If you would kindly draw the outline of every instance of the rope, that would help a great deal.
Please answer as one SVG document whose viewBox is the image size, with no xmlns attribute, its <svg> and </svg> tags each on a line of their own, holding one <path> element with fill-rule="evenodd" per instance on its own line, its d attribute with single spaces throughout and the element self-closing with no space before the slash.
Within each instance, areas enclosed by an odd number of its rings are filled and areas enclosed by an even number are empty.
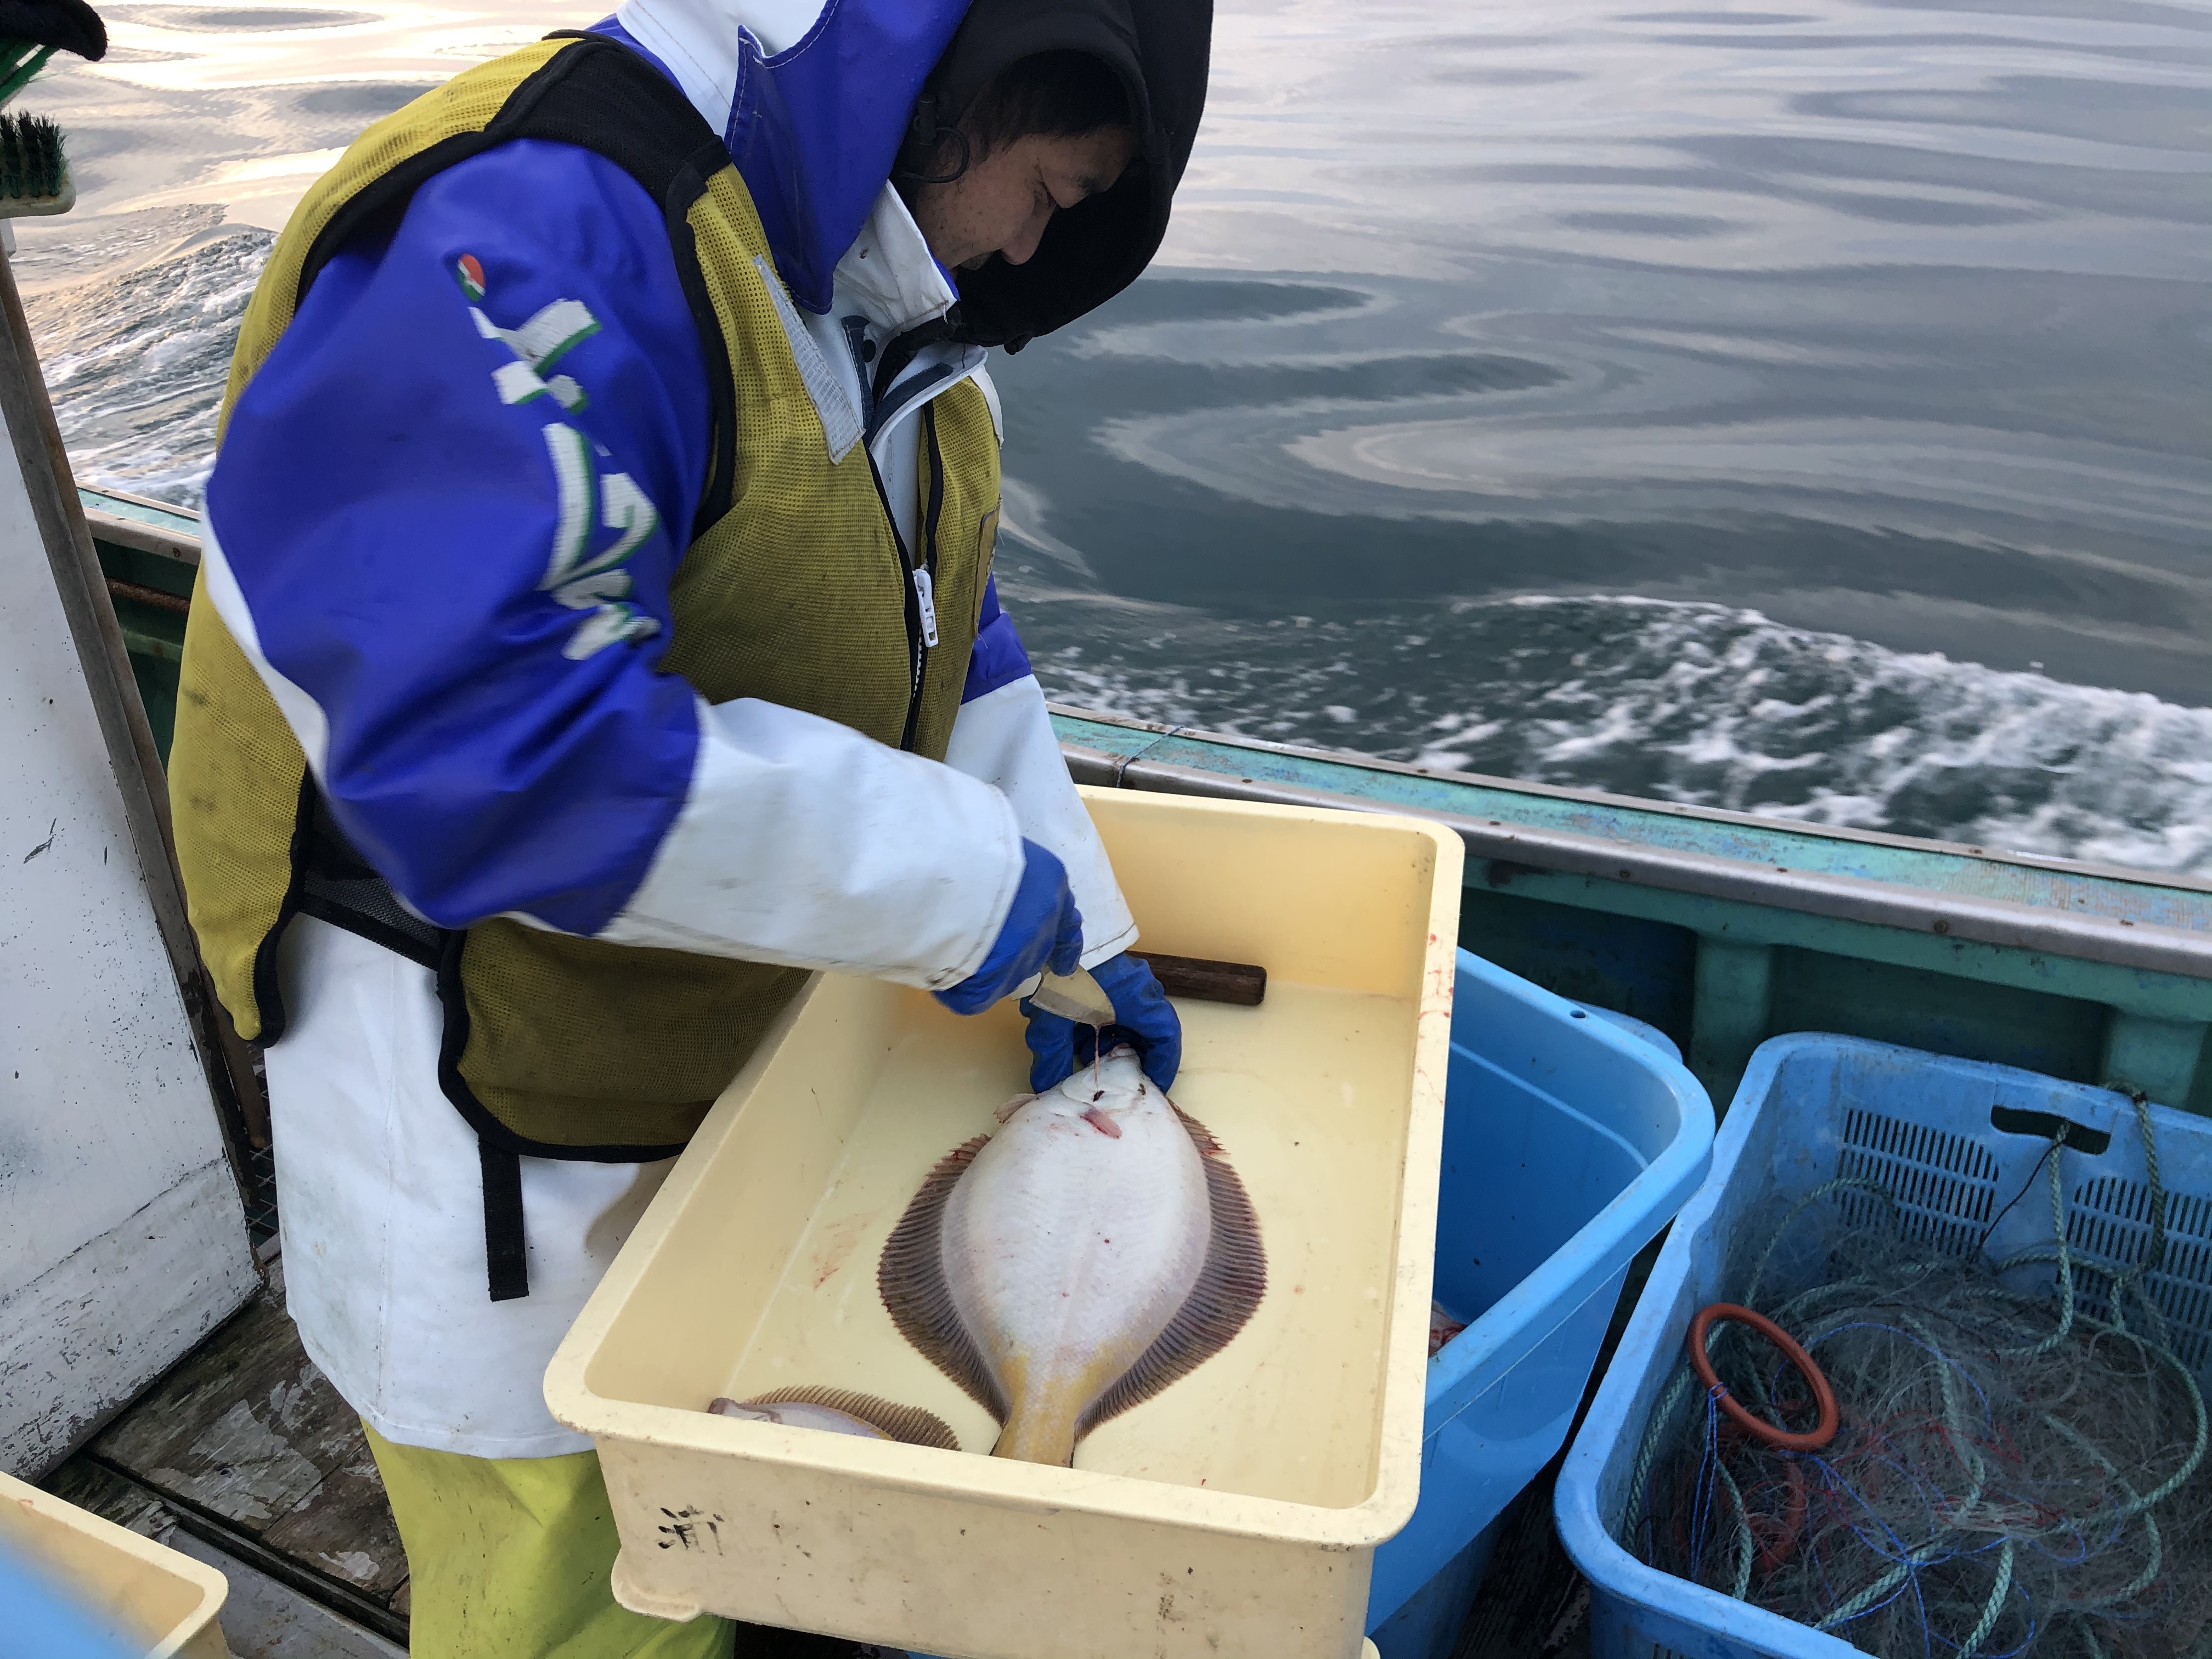
<svg viewBox="0 0 2212 1659">
<path fill-rule="evenodd" d="M 1746 1600 L 1747 1596 L 1755 1552 L 1747 1508 L 1737 1484 L 1724 1465 L 1716 1459 L 1715 1462 L 1720 1479 L 1731 1499 L 1737 1521 L 1737 1570 L 1734 1585 L 1729 1593 L 1735 1600 Z"/>
<path fill-rule="evenodd" d="M 1995 1582 L 1979 1623 L 1960 1646 L 1960 1659 L 1972 1659 L 1995 1627 L 2012 1586 L 2014 1546 L 2008 1538 L 2002 1545 Z"/>
<path fill-rule="evenodd" d="M 2148 1096 L 2139 1090 L 2130 1091 L 2145 1156 L 2148 1184 L 2152 1196 L 2149 1244 L 2140 1261 L 2113 1278 L 2112 1301 L 2115 1322 L 2124 1325 L 2124 1298 L 2130 1294 L 2140 1295 L 2162 1342 L 2166 1340 L 2163 1316 L 2154 1300 L 2138 1288 L 2142 1278 L 2163 1266 L 2166 1244 L 2166 1209 Z"/>
<path fill-rule="evenodd" d="M 2054 1141 L 2048 1165 L 2056 1256 L 2060 1293 L 2061 1316 L 2057 1327 L 2040 1342 L 2029 1346 L 2025 1352 L 2036 1356 L 2054 1350 L 2071 1333 L 2075 1312 L 2075 1297 L 2072 1270 L 2072 1254 L 2066 1237 L 2064 1198 L 2061 1170 L 2065 1133 L 2063 1129 Z"/>
</svg>

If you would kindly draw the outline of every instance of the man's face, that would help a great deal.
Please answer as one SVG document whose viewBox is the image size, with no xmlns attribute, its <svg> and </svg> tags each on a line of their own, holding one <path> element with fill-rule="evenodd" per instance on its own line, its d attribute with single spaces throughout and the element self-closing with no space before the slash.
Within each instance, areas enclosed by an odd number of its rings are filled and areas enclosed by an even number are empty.
<svg viewBox="0 0 2212 1659">
<path fill-rule="evenodd" d="M 914 201 L 914 215 L 935 258 L 948 269 L 973 270 L 995 254 L 1017 265 L 1033 256 L 1053 213 L 1113 185 L 1135 156 L 1135 136 L 1127 127 L 1109 126 L 1079 137 L 1030 135 L 992 150 L 951 183 L 919 185 Z"/>
</svg>

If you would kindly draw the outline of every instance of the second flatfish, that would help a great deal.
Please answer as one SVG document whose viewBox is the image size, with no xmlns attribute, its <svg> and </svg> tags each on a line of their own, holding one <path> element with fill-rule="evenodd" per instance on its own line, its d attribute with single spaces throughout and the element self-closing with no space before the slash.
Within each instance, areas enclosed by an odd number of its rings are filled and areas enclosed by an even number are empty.
<svg viewBox="0 0 2212 1659">
<path fill-rule="evenodd" d="M 1045 1095 L 1018 1098 L 1002 1112 L 1003 1129 L 957 1147 L 935 1167 L 887 1243 L 878 1271 L 879 1291 L 899 1330 L 1003 1425 L 993 1455 L 1051 1464 L 1071 1463 L 1076 1443 L 1103 1422 L 1154 1395 L 1225 1346 L 1250 1316 L 1266 1289 L 1266 1266 L 1255 1212 L 1218 1142 L 1144 1077 L 1137 1055 L 1124 1047 Z"/>
</svg>

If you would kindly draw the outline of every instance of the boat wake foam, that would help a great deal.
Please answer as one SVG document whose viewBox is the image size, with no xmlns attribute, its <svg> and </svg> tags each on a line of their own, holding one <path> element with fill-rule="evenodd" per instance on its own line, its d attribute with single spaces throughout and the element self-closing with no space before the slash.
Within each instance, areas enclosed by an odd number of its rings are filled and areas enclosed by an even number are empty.
<svg viewBox="0 0 2212 1659">
<path fill-rule="evenodd" d="M 74 283 L 29 296 L 26 303 L 56 415 L 76 475 L 85 483 L 125 490 L 197 510 L 213 459 L 216 418 L 241 318 L 275 238 L 264 229 L 243 228 L 111 279 Z"/>
<path fill-rule="evenodd" d="M 1100 602 L 1010 594 L 1049 696 L 1136 718 L 1533 781 L 1601 789 L 1828 825 L 1890 831 L 2164 872 L 2212 874 L 2212 708 L 2180 707 L 2145 694 L 2087 687 L 1777 623 L 1754 610 L 1632 597 L 1522 597 L 1340 617 L 1235 622 L 1129 609 L 1127 638 L 1102 623 Z"/>
</svg>

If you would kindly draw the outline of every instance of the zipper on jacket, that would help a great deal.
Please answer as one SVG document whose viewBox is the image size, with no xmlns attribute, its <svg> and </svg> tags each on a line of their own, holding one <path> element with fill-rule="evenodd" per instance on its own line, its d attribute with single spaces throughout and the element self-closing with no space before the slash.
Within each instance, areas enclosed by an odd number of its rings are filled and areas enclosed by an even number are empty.
<svg viewBox="0 0 2212 1659">
<path fill-rule="evenodd" d="M 891 532 L 899 566 L 910 661 L 909 693 L 899 747 L 910 751 L 915 742 L 929 652 L 940 643 L 933 591 L 938 568 L 938 521 L 942 511 L 945 482 L 936 428 L 933 391 L 921 411 L 929 485 L 920 522 L 921 557 L 917 560 L 901 534 L 872 449 L 878 425 L 886 412 L 883 392 L 923 347 L 944 337 L 949 325 L 945 319 L 908 331 L 878 354 L 866 340 L 864 319 L 856 317 L 842 319 L 847 343 L 860 380 L 866 406 L 863 444 L 879 502 Z M 874 359 L 875 376 L 869 376 L 870 359 Z"/>
<path fill-rule="evenodd" d="M 843 319 L 843 331 L 862 390 L 865 433 L 861 445 L 884 516 L 894 544 L 908 642 L 910 671 L 908 702 L 899 747 L 903 750 L 912 750 L 918 724 L 918 709 L 926 669 L 927 650 L 937 642 L 933 589 L 933 553 L 917 564 L 901 532 L 872 451 L 872 417 L 878 400 L 872 393 L 867 363 L 877 354 L 868 348 L 864 319 L 854 317 Z M 933 410 L 925 410 L 926 430 L 930 434 L 933 470 L 935 459 Z M 932 535 L 927 522 L 921 526 L 925 541 Z"/>
<path fill-rule="evenodd" d="M 917 710 L 927 654 L 919 588 L 914 578 L 917 569 L 900 532 L 876 459 L 863 444 L 871 475 L 894 546 L 898 582 L 901 588 L 910 665 L 909 695 L 900 745 L 902 750 L 911 750 L 917 723 Z"/>
<path fill-rule="evenodd" d="M 915 745 L 928 651 L 937 646 L 939 639 L 933 595 L 939 549 L 938 522 L 942 509 L 945 489 L 944 470 L 935 424 L 934 403 L 926 405 L 921 414 L 928 487 L 920 526 L 922 558 L 912 567 L 909 596 L 915 617 L 909 633 L 913 647 L 913 677 L 901 748 L 910 751 Z"/>
</svg>

